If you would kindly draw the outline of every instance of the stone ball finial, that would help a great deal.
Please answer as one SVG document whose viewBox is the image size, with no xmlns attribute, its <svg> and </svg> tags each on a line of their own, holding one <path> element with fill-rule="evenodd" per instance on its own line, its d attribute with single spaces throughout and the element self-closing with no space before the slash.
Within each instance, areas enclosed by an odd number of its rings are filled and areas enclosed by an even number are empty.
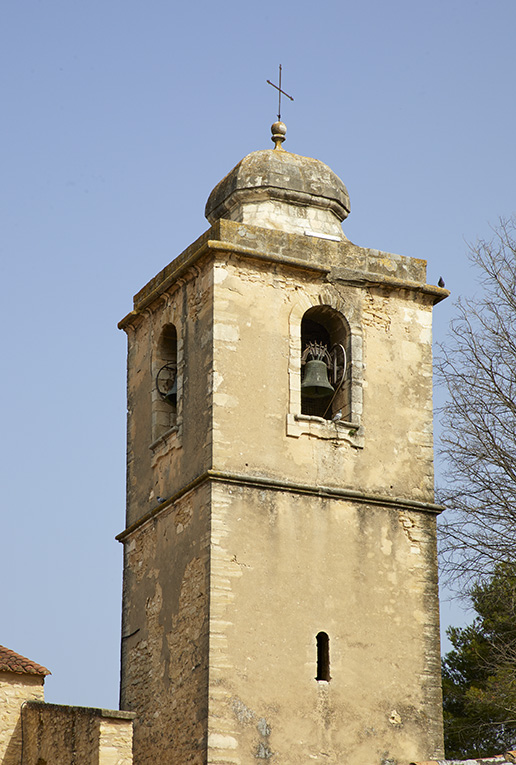
<svg viewBox="0 0 516 765">
<path fill-rule="evenodd" d="M 282 144 L 285 139 L 287 128 L 285 124 L 281 121 L 276 121 L 271 127 L 271 131 L 272 135 L 271 139 L 275 144 L 275 149 L 283 149 Z"/>
</svg>

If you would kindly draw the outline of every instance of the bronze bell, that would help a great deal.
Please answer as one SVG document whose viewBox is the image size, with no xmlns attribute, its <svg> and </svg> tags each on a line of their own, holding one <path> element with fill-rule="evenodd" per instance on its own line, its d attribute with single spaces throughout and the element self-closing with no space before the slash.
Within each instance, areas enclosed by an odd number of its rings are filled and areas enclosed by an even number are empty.
<svg viewBox="0 0 516 765">
<path fill-rule="evenodd" d="M 172 384 L 169 389 L 163 397 L 166 402 L 173 406 L 175 406 L 177 402 L 177 379 Z"/>
<path fill-rule="evenodd" d="M 334 389 L 328 379 L 328 368 L 325 361 L 316 359 L 307 361 L 305 367 L 305 372 L 303 380 L 301 384 L 301 393 L 308 398 L 315 399 L 325 398 L 334 393 Z"/>
</svg>

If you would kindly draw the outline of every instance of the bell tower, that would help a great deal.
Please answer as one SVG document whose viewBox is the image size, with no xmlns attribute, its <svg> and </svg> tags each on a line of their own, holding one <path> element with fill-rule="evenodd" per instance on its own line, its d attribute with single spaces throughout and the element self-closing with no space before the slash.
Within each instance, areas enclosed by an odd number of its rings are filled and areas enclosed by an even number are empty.
<svg viewBox="0 0 516 765">
<path fill-rule="evenodd" d="M 431 310 L 449 292 L 426 284 L 426 262 L 353 245 L 344 235 L 341 224 L 349 212 L 349 196 L 343 183 L 323 162 L 284 151 L 285 125 L 278 121 L 272 129 L 275 148 L 249 153 L 212 191 L 205 210 L 211 228 L 152 279 L 134 298 L 134 309 L 119 324 L 128 334 L 127 524 L 119 539 L 124 543 L 121 708 L 135 712 L 135 761 L 141 765 L 203 763 L 246 765 L 264 760 L 291 765 L 310 762 L 384 765 L 443 757 L 435 525 L 440 508 L 433 501 Z"/>
</svg>

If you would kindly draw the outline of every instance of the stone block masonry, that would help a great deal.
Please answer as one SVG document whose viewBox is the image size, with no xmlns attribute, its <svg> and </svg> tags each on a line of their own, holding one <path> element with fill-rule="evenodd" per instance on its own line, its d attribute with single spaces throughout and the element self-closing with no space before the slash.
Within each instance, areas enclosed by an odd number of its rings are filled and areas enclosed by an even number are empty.
<svg viewBox="0 0 516 765">
<path fill-rule="evenodd" d="M 57 765 L 132 765 L 132 722 L 134 715 L 130 713 L 82 707 L 48 704 L 38 701 L 30 701 L 24 704 L 21 715 L 22 753 L 21 765 L 34 765 L 38 763 Z"/>
<path fill-rule="evenodd" d="M 19 765 L 21 761 L 22 747 L 22 731 L 20 711 L 22 705 L 31 700 L 42 701 L 44 697 L 43 676 L 23 674 L 2 671 L 0 675 L 0 764 L 5 765 Z"/>
</svg>

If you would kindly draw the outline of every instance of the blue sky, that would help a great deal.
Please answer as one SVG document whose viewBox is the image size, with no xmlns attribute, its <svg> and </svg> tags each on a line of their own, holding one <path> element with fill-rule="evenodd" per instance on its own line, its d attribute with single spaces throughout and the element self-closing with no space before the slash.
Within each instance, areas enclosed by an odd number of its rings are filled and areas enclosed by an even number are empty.
<svg viewBox="0 0 516 765">
<path fill-rule="evenodd" d="M 118 667 L 122 547 L 113 539 L 124 525 L 125 459 L 125 337 L 115 325 L 131 308 L 132 295 L 209 226 L 202 215 L 211 188 L 249 151 L 271 147 L 269 129 L 277 111 L 276 95 L 265 79 L 276 80 L 278 63 L 283 64 L 283 86 L 296 100 L 284 104 L 288 150 L 323 160 L 347 183 L 353 209 L 343 229 L 356 244 L 428 259 L 428 281 L 435 284 L 442 273 L 454 297 L 435 308 L 435 339 L 444 340 L 456 296 L 473 294 L 476 288 L 466 257 L 466 242 L 490 235 L 490 224 L 515 212 L 514 189 L 516 151 L 514 102 L 516 5 L 513 0 L 345 1 L 260 3 L 141 0 L 3 0 L 0 6 L 1 155 L 2 159 L 0 254 L 4 363 L 0 379 L 2 432 L 1 643 L 49 667 L 54 674 L 46 682 L 48 701 L 111 707 L 118 705 Z"/>
</svg>

